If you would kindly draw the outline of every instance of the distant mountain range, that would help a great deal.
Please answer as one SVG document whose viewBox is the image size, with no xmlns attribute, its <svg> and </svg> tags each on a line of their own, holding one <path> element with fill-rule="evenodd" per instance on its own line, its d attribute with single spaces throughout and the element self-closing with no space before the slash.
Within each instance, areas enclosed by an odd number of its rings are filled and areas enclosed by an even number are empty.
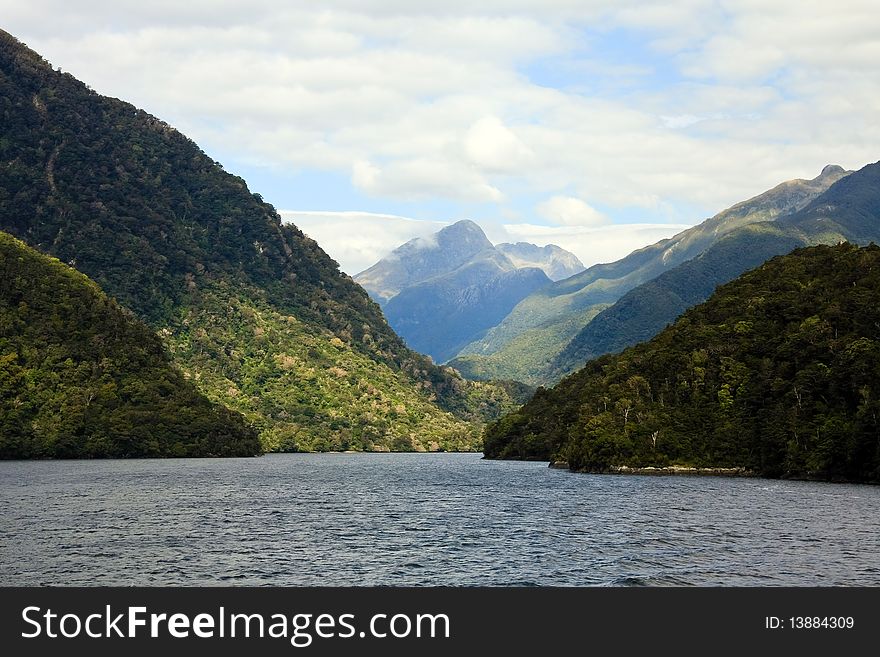
<svg viewBox="0 0 880 657">
<path fill-rule="evenodd" d="M 294 226 L 282 223 L 275 209 L 171 126 L 123 101 L 99 96 L 69 74 L 59 71 L 7 33 L 0 30 L 0 229 L 88 276 L 159 335 L 174 363 L 210 401 L 241 413 L 259 433 L 264 450 L 428 450 L 479 449 L 481 422 L 515 406 L 524 389 L 470 382 L 407 348 L 386 322 L 376 304 L 317 245 Z M 11 356 L 10 346 L 0 341 L 0 358 Z M 7 392 L 0 377 L 0 397 Z"/>
<path fill-rule="evenodd" d="M 526 242 L 519 242 L 515 243 L 499 243 L 494 247 L 502 253 L 518 268 L 524 268 L 533 267 L 541 269 L 553 282 L 568 278 L 585 270 L 583 263 L 572 253 L 554 244 L 549 244 L 542 247 Z"/>
<path fill-rule="evenodd" d="M 468 377 L 477 379 L 512 378 L 536 385 L 551 383 L 582 366 L 588 358 L 615 351 L 652 336 L 688 307 L 706 298 L 716 285 L 728 281 L 749 267 L 807 242 L 797 237 L 776 235 L 767 225 L 799 212 L 848 175 L 840 166 L 829 165 L 813 180 L 789 180 L 747 201 L 739 203 L 698 225 L 675 236 L 639 250 L 614 263 L 595 265 L 581 273 L 541 289 L 525 298 L 495 327 L 486 332 L 484 337 L 465 346 L 449 364 Z M 691 281 L 693 290 L 677 298 L 657 294 L 651 282 L 679 266 L 700 256 L 732 234 L 753 236 L 760 232 L 764 238 L 744 239 L 737 249 L 729 241 L 719 248 L 729 249 L 711 274 Z M 637 310 L 632 299 L 644 297 L 645 303 Z"/>
<path fill-rule="evenodd" d="M 487 428 L 483 447 L 487 458 L 550 459 L 563 462 L 575 471 L 656 473 L 655 468 L 725 468 L 767 476 L 852 481 L 880 481 L 880 332 L 880 247 L 844 244 L 804 248 L 776 257 L 715 290 L 708 300 L 690 309 L 649 341 L 594 360 L 550 390 L 540 389 L 524 407 Z M 863 232 L 864 238 L 880 224 L 876 164 L 841 181 L 822 201 L 811 204 L 787 223 L 814 237 Z"/>
<path fill-rule="evenodd" d="M 456 355 L 465 344 L 477 339 L 503 319 L 518 302 L 533 292 L 550 284 L 552 279 L 570 276 L 585 269 L 577 257 L 555 245 L 540 247 L 526 243 L 492 245 L 480 227 L 472 221 L 463 220 L 446 227 L 430 237 L 410 240 L 374 265 L 354 277 L 382 306 L 389 323 L 411 348 L 429 355 L 438 363 Z"/>
<path fill-rule="evenodd" d="M 796 247 L 819 244 L 835 244 L 842 241 L 863 244 L 880 241 L 880 162 L 839 179 L 825 191 L 797 210 L 778 217 L 773 221 L 753 223 L 731 231 L 698 256 L 630 291 L 611 307 L 597 315 L 566 347 L 554 360 L 549 371 L 556 378 L 578 370 L 590 359 L 606 353 L 612 353 L 652 337 L 688 308 L 708 298 L 716 288 L 776 255 L 786 254 Z"/>
</svg>

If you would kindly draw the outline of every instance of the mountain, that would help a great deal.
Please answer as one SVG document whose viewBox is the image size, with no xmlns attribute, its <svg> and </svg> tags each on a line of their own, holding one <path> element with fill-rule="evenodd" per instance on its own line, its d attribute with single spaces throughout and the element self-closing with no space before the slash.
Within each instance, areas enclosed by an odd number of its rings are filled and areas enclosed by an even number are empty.
<svg viewBox="0 0 880 657">
<path fill-rule="evenodd" d="M 845 244 L 802 248 L 786 256 L 778 256 L 716 290 L 707 301 L 691 309 L 650 341 L 592 361 L 550 390 L 542 389 L 521 409 L 487 428 L 484 451 L 489 458 L 534 458 L 566 461 L 573 470 L 602 472 L 633 468 L 672 466 L 745 469 L 764 476 L 810 478 L 844 481 L 880 481 L 880 346 L 880 247 Z"/>
<path fill-rule="evenodd" d="M 477 224 L 465 219 L 444 228 L 429 238 L 417 238 L 406 243 L 354 278 L 382 305 L 389 323 L 411 348 L 430 355 L 436 362 L 443 362 L 457 353 L 466 344 L 478 338 L 504 318 L 521 299 L 552 282 L 541 267 L 557 271 L 578 261 L 575 256 L 555 246 L 541 248 L 525 244 L 494 247 Z M 504 253 L 505 249 L 515 254 L 516 262 Z"/>
<path fill-rule="evenodd" d="M 848 173 L 838 166 L 829 164 L 814 180 L 791 180 L 746 201 L 740 203 L 675 236 L 639 250 L 614 263 L 596 265 L 579 274 L 542 289 L 523 299 L 499 325 L 488 331 L 484 337 L 464 347 L 457 358 L 449 363 L 469 378 L 514 378 L 537 385 L 557 381 L 562 370 L 559 355 L 570 341 L 602 311 L 632 289 L 699 255 L 730 233 L 751 224 L 775 220 L 800 210 Z"/>
<path fill-rule="evenodd" d="M 880 240 L 880 162 L 868 166 L 839 180 L 804 207 L 775 221 L 750 224 L 729 233 L 699 256 L 630 291 L 612 306 L 600 313 L 580 331 L 554 360 L 549 370 L 557 377 L 576 371 L 588 360 L 602 354 L 615 352 L 653 336 L 689 307 L 706 299 L 718 285 L 726 282 L 775 255 L 786 253 L 799 246 L 846 241 L 862 244 Z"/>
<path fill-rule="evenodd" d="M 493 246 L 479 226 L 471 220 L 462 220 L 445 227 L 430 237 L 412 239 L 399 247 L 371 267 L 355 275 L 355 280 L 382 306 L 406 288 L 455 271 L 476 259 L 486 258 L 489 252 L 501 253 L 506 259 L 504 267 L 541 269 L 552 281 L 574 275 L 585 268 L 575 255 L 555 245 L 540 247 L 529 243 L 521 242 L 514 244 L 504 243 Z"/>
<path fill-rule="evenodd" d="M 0 458 L 26 458 L 204 456 L 252 456 L 262 451 L 256 433 L 240 415 L 210 401 L 174 366 L 160 339 L 148 327 L 105 295 L 93 281 L 55 259 L 42 255 L 7 234 L 0 232 Z"/>
<path fill-rule="evenodd" d="M 369 268 L 355 275 L 354 279 L 382 306 L 405 288 L 432 278 L 453 272 L 483 252 L 492 251 L 494 247 L 477 224 L 468 220 L 462 220 L 444 228 L 429 237 L 414 238 L 401 246 Z"/>
<path fill-rule="evenodd" d="M 516 405 L 507 389 L 490 385 L 473 385 L 409 349 L 387 324 L 378 306 L 311 240 L 291 224 L 283 225 L 275 209 L 171 126 L 125 102 L 98 95 L 67 73 L 61 73 L 5 32 L 0 32 L 0 122 L 0 228 L 83 272 L 158 332 L 178 365 L 211 400 L 243 413 L 260 431 L 264 447 L 275 450 L 334 449 L 473 449 L 479 446 L 479 422 Z"/>
<path fill-rule="evenodd" d="M 520 300 L 532 292 L 550 283 L 550 279 L 538 268 L 515 269 L 499 252 L 490 251 L 480 255 L 453 272 L 405 288 L 385 305 L 385 314 L 390 324 L 406 341 L 411 348 L 430 355 L 439 363 L 455 355 L 462 347 L 502 320 Z"/>
<path fill-rule="evenodd" d="M 541 269 L 552 281 L 558 281 L 572 276 L 585 270 L 584 264 L 573 254 L 554 244 L 546 245 L 542 247 L 527 242 L 519 242 L 515 243 L 501 243 L 494 247 L 503 254 L 518 268 L 524 268 L 533 267 Z"/>
</svg>

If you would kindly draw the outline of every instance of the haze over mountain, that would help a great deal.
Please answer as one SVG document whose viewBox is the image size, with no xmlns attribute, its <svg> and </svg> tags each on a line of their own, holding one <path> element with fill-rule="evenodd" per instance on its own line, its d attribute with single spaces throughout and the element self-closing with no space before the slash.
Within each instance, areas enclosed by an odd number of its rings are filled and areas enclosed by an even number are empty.
<svg viewBox="0 0 880 657">
<path fill-rule="evenodd" d="M 478 225 L 471 220 L 461 220 L 442 229 L 430 236 L 417 238 L 408 241 L 367 269 L 353 277 L 381 306 L 405 288 L 454 271 L 485 251 L 497 251 L 504 255 L 514 268 L 539 268 L 552 280 L 560 280 L 584 270 L 584 266 L 575 255 L 553 244 L 541 247 L 525 242 L 492 244 Z"/>
<path fill-rule="evenodd" d="M 650 341 L 597 359 L 550 390 L 542 389 L 521 409 L 487 428 L 484 449 L 488 458 L 562 459 L 574 470 L 606 472 L 627 468 L 678 466 L 709 468 L 742 468 L 764 476 L 861 481 L 880 481 L 880 385 L 876 374 L 880 371 L 880 247 L 845 245 L 808 247 L 773 259 L 717 289 L 707 301 L 691 309 Z M 851 196 L 840 195 L 840 205 L 809 206 L 818 221 L 835 221 L 830 215 L 849 202 L 866 207 Z M 876 225 L 878 215 L 862 217 Z"/>
<path fill-rule="evenodd" d="M 505 388 L 465 382 L 451 370 L 438 368 L 403 344 L 365 293 L 313 242 L 292 225 L 283 225 L 274 209 L 172 127 L 129 104 L 94 93 L 70 75 L 60 72 L 5 32 L 0 32 L 0 123 L 0 228 L 83 272 L 157 331 L 181 368 L 211 400 L 241 412 L 259 429 L 266 449 L 471 449 L 478 446 L 478 422 L 515 404 Z"/>
<path fill-rule="evenodd" d="M 555 381 L 563 374 L 572 371 L 571 363 L 559 356 L 580 331 L 586 331 L 599 313 L 634 288 L 699 255 L 730 233 L 751 224 L 775 220 L 800 210 L 848 173 L 838 166 L 828 165 L 815 179 L 787 181 L 755 197 L 737 204 L 694 227 L 686 230 L 671 238 L 639 250 L 616 262 L 596 265 L 581 273 L 542 289 L 523 299 L 499 325 L 488 331 L 485 337 L 466 346 L 450 364 L 471 379 L 513 378 L 537 385 Z M 643 321 L 638 317 L 630 317 L 636 326 Z M 641 334 L 632 344 L 653 334 Z M 766 257 L 782 252 L 771 248 Z M 666 320 L 670 321 L 684 308 L 678 307 L 676 313 Z"/>
<path fill-rule="evenodd" d="M 472 221 L 463 220 L 442 229 L 430 237 L 410 240 L 355 278 L 383 307 L 389 323 L 411 348 L 430 355 L 437 362 L 443 362 L 500 321 L 524 297 L 550 283 L 549 272 L 558 277 L 581 271 L 584 267 L 573 254 L 553 245 L 541 247 L 525 243 L 492 245 L 480 227 Z"/>
<path fill-rule="evenodd" d="M 367 269 L 355 275 L 354 279 L 382 306 L 403 289 L 435 277 L 453 272 L 479 254 L 493 250 L 493 246 L 481 229 L 473 221 L 463 220 L 443 228 L 431 236 L 411 239 Z"/>
<path fill-rule="evenodd" d="M 526 242 L 517 242 L 496 244 L 495 248 L 500 251 L 518 268 L 535 267 L 540 269 L 553 281 L 559 281 L 585 270 L 583 263 L 572 253 L 554 244 L 539 246 Z"/>
</svg>

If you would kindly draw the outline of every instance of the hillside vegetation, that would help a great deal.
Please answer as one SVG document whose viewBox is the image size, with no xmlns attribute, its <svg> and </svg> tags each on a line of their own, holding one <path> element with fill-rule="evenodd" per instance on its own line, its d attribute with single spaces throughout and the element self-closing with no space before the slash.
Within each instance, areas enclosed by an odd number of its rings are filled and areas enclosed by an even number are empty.
<svg viewBox="0 0 880 657">
<path fill-rule="evenodd" d="M 579 369 L 590 359 L 606 353 L 613 353 L 654 336 L 686 309 L 706 299 L 720 285 L 776 255 L 787 253 L 796 247 L 819 244 L 835 244 L 843 240 L 863 245 L 880 239 L 880 164 L 872 164 L 842 178 L 799 210 L 772 221 L 752 223 L 730 232 L 698 256 L 630 291 L 612 306 L 600 313 L 573 338 L 548 369 L 554 380 Z"/>
<path fill-rule="evenodd" d="M 635 251 L 619 261 L 595 265 L 576 275 L 535 292 L 524 299 L 496 326 L 480 339 L 464 347 L 451 363 L 467 377 L 481 379 L 484 372 L 496 377 L 515 376 L 535 385 L 553 383 L 582 366 L 588 358 L 615 351 L 653 336 L 686 308 L 705 299 L 717 284 L 725 282 L 769 257 L 787 252 L 803 242 L 798 235 L 779 248 L 759 244 L 760 259 L 752 258 L 750 238 L 741 241 L 742 251 L 727 251 L 726 257 L 733 259 L 722 266 L 732 275 L 712 279 L 710 286 L 704 290 L 705 272 L 698 282 L 698 293 L 687 295 L 687 280 L 663 292 L 653 307 L 636 307 L 632 297 L 644 297 L 649 303 L 654 292 L 651 282 L 706 252 L 734 233 L 749 235 L 748 227 L 778 220 L 802 209 L 850 173 L 835 165 L 828 165 L 813 180 L 790 180 L 750 199 L 736 204 L 699 224 L 672 237 Z M 674 304 L 665 312 L 667 300 Z"/>
<path fill-rule="evenodd" d="M 0 228 L 83 272 L 157 331 L 172 350 L 176 362 L 209 398 L 245 414 L 260 430 L 267 448 L 313 449 L 331 446 L 372 449 L 453 447 L 479 449 L 479 423 L 517 406 L 507 387 L 469 384 L 451 370 L 435 367 L 429 359 L 410 350 L 386 323 L 378 306 L 311 240 L 292 225 L 283 225 L 275 209 L 171 126 L 124 102 L 98 95 L 70 75 L 58 71 L 6 33 L 0 31 Z M 368 387 L 329 386 L 327 381 L 346 381 L 350 375 L 369 383 Z"/>
<path fill-rule="evenodd" d="M 743 468 L 769 477 L 802 477 L 835 480 L 880 481 L 880 247 L 843 245 L 802 248 L 789 255 L 777 257 L 718 289 L 706 302 L 690 310 L 653 339 L 612 356 L 600 357 L 550 390 L 540 389 L 528 405 L 487 428 L 485 439 L 486 457 L 565 460 L 573 470 L 602 472 L 627 467 L 670 466 Z"/>
<path fill-rule="evenodd" d="M 56 260 L 38 253 L 5 233 L 0 233 L 0 458 L 71 457 L 198 456 L 251 456 L 262 451 L 255 431 L 247 425 L 241 415 L 209 402 L 175 366 L 159 338 L 145 325 L 104 294 L 92 280 Z"/>
</svg>

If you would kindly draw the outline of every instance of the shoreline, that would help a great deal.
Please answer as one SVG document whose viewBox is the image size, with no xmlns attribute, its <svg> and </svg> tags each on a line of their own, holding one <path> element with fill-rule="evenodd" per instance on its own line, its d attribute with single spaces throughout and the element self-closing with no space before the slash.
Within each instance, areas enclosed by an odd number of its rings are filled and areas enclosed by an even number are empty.
<svg viewBox="0 0 880 657">
<path fill-rule="evenodd" d="M 682 475 L 687 476 L 753 477 L 760 477 L 756 472 L 743 468 L 702 467 L 680 466 L 676 465 L 659 467 L 653 466 L 637 467 L 625 466 L 614 466 L 601 470 L 572 470 L 566 461 L 551 461 L 547 466 L 556 469 L 564 469 L 575 473 L 590 474 L 635 475 L 666 476 Z"/>
<path fill-rule="evenodd" d="M 652 466 L 642 467 L 616 466 L 608 470 L 610 474 L 622 474 L 655 475 L 661 476 L 668 475 L 711 476 L 742 477 L 757 477 L 758 475 L 753 471 L 743 468 L 722 468 L 718 467 L 704 468 L 681 466 L 674 466 L 656 467 Z"/>
</svg>

